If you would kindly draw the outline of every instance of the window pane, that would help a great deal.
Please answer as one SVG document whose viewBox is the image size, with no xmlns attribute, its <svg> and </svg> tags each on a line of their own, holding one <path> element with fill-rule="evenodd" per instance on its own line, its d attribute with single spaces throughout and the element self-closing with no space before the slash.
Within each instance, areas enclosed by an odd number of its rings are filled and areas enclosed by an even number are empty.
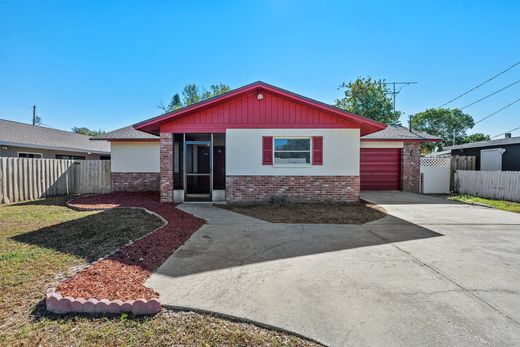
<svg viewBox="0 0 520 347">
<path fill-rule="evenodd" d="M 310 139 L 275 139 L 275 150 L 310 150 Z"/>
<path fill-rule="evenodd" d="M 274 155 L 274 163 L 277 164 L 309 164 L 310 162 L 310 152 L 275 152 Z"/>
<path fill-rule="evenodd" d="M 18 155 L 19 158 L 41 158 L 42 156 L 41 154 L 37 153 L 33 153 L 19 152 Z"/>
</svg>

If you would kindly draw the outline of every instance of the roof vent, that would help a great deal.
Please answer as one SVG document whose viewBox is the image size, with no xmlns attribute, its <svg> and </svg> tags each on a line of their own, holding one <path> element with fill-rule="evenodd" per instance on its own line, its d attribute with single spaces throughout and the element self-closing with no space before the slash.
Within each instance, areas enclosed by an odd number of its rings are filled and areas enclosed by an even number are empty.
<svg viewBox="0 0 520 347">
<path fill-rule="evenodd" d="M 505 138 L 511 138 L 512 134 L 510 133 L 505 133 Z"/>
</svg>

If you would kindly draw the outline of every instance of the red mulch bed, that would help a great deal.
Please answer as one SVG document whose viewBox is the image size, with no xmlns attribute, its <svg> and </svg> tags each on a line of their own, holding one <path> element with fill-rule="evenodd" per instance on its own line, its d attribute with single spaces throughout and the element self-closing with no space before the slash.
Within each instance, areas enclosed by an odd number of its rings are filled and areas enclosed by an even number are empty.
<svg viewBox="0 0 520 347">
<path fill-rule="evenodd" d="M 162 216 L 169 223 L 151 234 L 129 246 L 125 246 L 108 258 L 97 263 L 58 286 L 58 290 L 64 296 L 79 298 L 90 298 L 116 300 L 130 300 L 158 298 L 158 293 L 144 286 L 145 281 L 157 267 L 161 264 L 198 229 L 206 222 L 178 209 L 171 203 L 160 203 L 158 193 L 112 193 L 102 195 L 81 197 L 71 202 L 71 206 L 83 209 L 104 209 L 116 207 L 143 207 Z"/>
</svg>

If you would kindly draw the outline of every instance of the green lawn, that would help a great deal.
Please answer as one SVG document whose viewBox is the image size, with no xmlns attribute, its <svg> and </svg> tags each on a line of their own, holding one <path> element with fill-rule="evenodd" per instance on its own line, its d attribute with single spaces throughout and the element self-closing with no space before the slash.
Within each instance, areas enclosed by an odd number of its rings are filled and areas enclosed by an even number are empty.
<svg viewBox="0 0 520 347">
<path fill-rule="evenodd" d="M 0 345 L 46 346 L 51 345 L 96 345 L 101 346 L 132 345 L 136 346 L 149 345 L 269 345 L 274 346 L 297 345 L 314 345 L 307 341 L 282 333 L 259 328 L 249 324 L 233 322 L 212 316 L 163 310 L 160 314 L 152 318 L 137 318 L 127 314 L 110 317 L 77 315 L 58 316 L 46 313 L 43 299 L 45 290 L 59 281 L 73 267 L 83 265 L 100 257 L 161 225 L 160 219 L 136 209 L 117 209 L 104 212 L 78 212 L 63 206 L 67 198 L 62 197 L 0 207 Z"/>
<path fill-rule="evenodd" d="M 449 199 L 466 203 L 481 204 L 489 206 L 498 209 L 511 212 L 520 213 L 520 203 L 508 201 L 500 200 L 495 200 L 466 195 L 458 195 L 454 196 L 450 196 Z"/>
</svg>

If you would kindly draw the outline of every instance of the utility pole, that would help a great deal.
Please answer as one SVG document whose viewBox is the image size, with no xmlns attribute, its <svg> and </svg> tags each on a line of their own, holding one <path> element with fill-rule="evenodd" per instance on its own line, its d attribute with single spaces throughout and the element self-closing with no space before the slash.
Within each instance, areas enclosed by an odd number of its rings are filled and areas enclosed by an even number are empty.
<svg viewBox="0 0 520 347">
<path fill-rule="evenodd" d="M 36 125 L 40 126 L 42 125 L 42 121 L 41 117 L 38 116 L 36 112 L 36 105 L 33 105 L 32 110 L 32 122 L 33 126 L 37 126 Z"/>
<path fill-rule="evenodd" d="M 395 113 L 396 100 L 396 96 L 400 93 L 401 89 L 408 85 L 416 84 L 419 82 L 412 82 L 409 81 L 405 82 L 385 82 L 382 84 L 388 85 L 392 85 L 392 90 L 390 93 L 393 97 L 393 110 Z M 397 91 L 396 90 L 396 85 L 402 85 Z"/>
<path fill-rule="evenodd" d="M 454 129 L 453 134 L 453 146 L 457 145 L 456 144 L 456 132 Z"/>
</svg>

